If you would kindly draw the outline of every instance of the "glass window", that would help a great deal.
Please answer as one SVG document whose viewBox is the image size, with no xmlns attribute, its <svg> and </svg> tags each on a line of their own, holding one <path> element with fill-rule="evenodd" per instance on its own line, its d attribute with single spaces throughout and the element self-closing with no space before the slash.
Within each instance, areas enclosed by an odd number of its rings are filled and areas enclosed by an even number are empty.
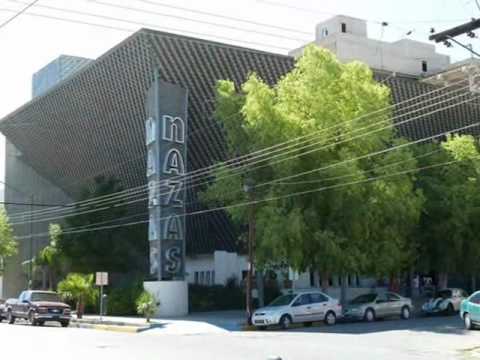
<svg viewBox="0 0 480 360">
<path fill-rule="evenodd" d="M 298 306 L 307 305 L 311 303 L 309 294 L 303 294 L 295 301 L 293 305 L 296 306 Z"/>
<path fill-rule="evenodd" d="M 350 302 L 353 304 L 362 304 L 374 302 L 377 297 L 377 294 L 363 294 L 365 295 L 361 295 L 355 298 Z"/>
<path fill-rule="evenodd" d="M 194 276 L 194 282 L 195 284 L 199 284 L 199 272 L 197 271 L 195 271 Z"/>
<path fill-rule="evenodd" d="M 396 294 L 392 293 L 388 293 L 387 292 L 386 297 L 389 302 L 395 301 L 399 301 L 400 299 L 400 297 Z"/>
<path fill-rule="evenodd" d="M 310 296 L 311 303 L 320 303 L 327 302 L 328 300 L 328 298 L 324 295 L 320 293 L 311 293 Z"/>
<path fill-rule="evenodd" d="M 215 271 L 212 271 L 212 280 L 211 278 L 212 281 L 213 286 L 215 283 Z"/>
<path fill-rule="evenodd" d="M 210 271 L 207 271 L 206 274 L 206 280 L 205 280 L 207 285 L 210 285 L 210 281 L 211 277 L 210 279 L 211 274 Z"/>
<path fill-rule="evenodd" d="M 479 304 L 480 304 L 480 293 L 477 293 L 475 294 L 471 297 L 469 301 L 472 303 Z"/>
<path fill-rule="evenodd" d="M 42 301 L 47 302 L 59 302 L 60 300 L 59 296 L 55 293 L 45 292 L 33 292 L 31 295 L 31 301 L 34 302 L 38 302 Z"/>
<path fill-rule="evenodd" d="M 199 279 L 200 284 L 204 285 L 202 284 L 204 284 L 205 274 L 202 270 L 200 273 L 200 281 Z"/>
<path fill-rule="evenodd" d="M 296 295 L 294 294 L 289 294 L 287 295 L 283 295 L 277 298 L 271 303 L 270 302 L 269 306 L 283 306 L 288 305 L 295 299 Z"/>
</svg>

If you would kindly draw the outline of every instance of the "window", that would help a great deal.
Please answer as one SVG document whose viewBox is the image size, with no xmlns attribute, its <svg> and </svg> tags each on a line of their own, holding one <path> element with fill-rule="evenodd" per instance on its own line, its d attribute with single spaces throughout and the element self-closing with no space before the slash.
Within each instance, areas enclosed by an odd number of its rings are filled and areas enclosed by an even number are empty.
<svg viewBox="0 0 480 360">
<path fill-rule="evenodd" d="M 307 305 L 311 303 L 309 294 L 303 294 L 294 302 L 293 306 L 298 306 Z"/>
<path fill-rule="evenodd" d="M 206 280 L 206 285 L 210 285 L 211 275 L 210 277 L 211 273 L 212 272 L 208 271 L 206 273 L 206 277 L 205 282 Z"/>
<path fill-rule="evenodd" d="M 387 293 L 386 295 L 387 299 L 389 302 L 398 301 L 400 300 L 400 297 L 395 294 L 391 293 Z"/>
<path fill-rule="evenodd" d="M 476 304 L 480 304 L 480 293 L 478 293 L 474 295 L 470 298 L 469 302 L 472 303 Z"/>
<path fill-rule="evenodd" d="M 212 280 L 212 285 L 215 285 L 215 271 L 212 271 L 211 282 Z"/>
<path fill-rule="evenodd" d="M 195 284 L 199 284 L 199 272 L 197 271 L 195 271 L 194 276 L 194 282 Z"/>
<path fill-rule="evenodd" d="M 311 303 L 320 303 L 327 302 L 328 300 L 328 298 L 322 294 L 318 293 L 313 293 L 309 295 L 311 296 L 310 297 Z"/>
<path fill-rule="evenodd" d="M 427 72 L 428 70 L 428 66 L 427 61 L 423 60 L 422 63 L 422 72 Z"/>
<path fill-rule="evenodd" d="M 199 279 L 200 284 L 204 285 L 205 277 L 205 273 L 206 272 L 202 271 L 200 273 L 200 281 Z"/>
<path fill-rule="evenodd" d="M 341 23 L 341 31 L 342 33 L 346 33 L 347 31 L 347 27 L 346 23 Z"/>
<path fill-rule="evenodd" d="M 327 28 L 322 28 L 321 32 L 321 36 L 323 37 L 327 37 L 329 33 Z"/>
</svg>

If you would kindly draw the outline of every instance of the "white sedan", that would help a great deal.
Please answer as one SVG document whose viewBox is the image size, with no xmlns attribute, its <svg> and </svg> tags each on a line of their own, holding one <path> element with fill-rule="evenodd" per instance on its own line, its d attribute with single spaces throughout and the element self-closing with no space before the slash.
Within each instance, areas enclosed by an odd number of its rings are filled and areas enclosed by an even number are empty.
<svg viewBox="0 0 480 360">
<path fill-rule="evenodd" d="M 252 324 L 260 329 L 264 329 L 272 325 L 278 325 L 283 329 L 289 328 L 292 323 L 302 323 L 308 326 L 313 322 L 319 321 L 323 321 L 328 325 L 335 325 L 337 318 L 342 317 L 342 308 L 338 301 L 319 291 L 314 290 L 310 291 L 299 291 L 290 293 L 279 297 L 266 307 L 261 308 L 256 310 L 252 317 Z"/>
<path fill-rule="evenodd" d="M 448 314 L 452 314 L 459 311 L 461 303 L 468 295 L 464 290 L 456 288 L 448 288 L 440 291 L 433 297 L 422 306 L 422 311 L 427 314 L 443 313 Z"/>
</svg>

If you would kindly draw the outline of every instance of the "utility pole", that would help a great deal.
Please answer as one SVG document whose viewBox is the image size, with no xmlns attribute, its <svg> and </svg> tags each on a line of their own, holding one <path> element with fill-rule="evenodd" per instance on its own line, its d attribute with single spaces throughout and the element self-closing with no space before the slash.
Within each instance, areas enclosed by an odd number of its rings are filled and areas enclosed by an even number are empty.
<svg viewBox="0 0 480 360">
<path fill-rule="evenodd" d="M 429 40 L 434 41 L 437 43 L 443 42 L 447 47 L 452 47 L 451 41 L 458 45 L 470 52 L 472 54 L 480 57 L 480 54 L 473 50 L 471 46 L 466 45 L 455 39 L 455 37 L 465 34 L 470 37 L 476 37 L 473 31 L 480 28 L 480 19 L 472 19 L 471 21 L 441 32 L 433 34 L 429 36 Z"/>
<path fill-rule="evenodd" d="M 244 192 L 248 195 L 250 203 L 249 208 L 249 220 L 248 243 L 248 269 L 246 283 L 246 300 L 247 322 L 251 326 L 251 319 L 253 314 L 252 293 L 252 282 L 254 267 L 254 248 L 256 233 L 256 214 L 255 197 L 254 184 L 253 179 L 249 178 L 245 180 L 244 187 Z"/>
</svg>

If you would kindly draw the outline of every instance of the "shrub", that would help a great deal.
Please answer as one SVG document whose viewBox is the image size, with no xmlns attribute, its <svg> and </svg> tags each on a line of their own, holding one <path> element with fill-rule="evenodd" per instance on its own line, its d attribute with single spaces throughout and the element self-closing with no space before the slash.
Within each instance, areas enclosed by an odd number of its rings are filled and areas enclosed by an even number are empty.
<svg viewBox="0 0 480 360">
<path fill-rule="evenodd" d="M 150 322 L 150 318 L 154 315 L 159 304 L 156 301 L 152 294 L 148 293 L 147 291 L 143 291 L 136 301 L 136 309 L 138 314 L 143 316 L 145 317 L 147 322 Z"/>
<path fill-rule="evenodd" d="M 202 285 L 189 285 L 189 297 L 190 311 L 196 312 L 220 310 L 236 310 L 245 308 L 245 292 L 238 286 L 237 286 L 235 281 L 228 281 L 225 286 L 219 285 L 208 286 Z"/>
<path fill-rule="evenodd" d="M 108 295 L 108 303 L 107 310 L 109 315 L 120 316 L 129 316 L 137 314 L 136 301 L 142 293 L 143 289 L 143 285 L 142 281 L 136 280 L 124 284 L 123 286 L 110 289 Z"/>
</svg>

